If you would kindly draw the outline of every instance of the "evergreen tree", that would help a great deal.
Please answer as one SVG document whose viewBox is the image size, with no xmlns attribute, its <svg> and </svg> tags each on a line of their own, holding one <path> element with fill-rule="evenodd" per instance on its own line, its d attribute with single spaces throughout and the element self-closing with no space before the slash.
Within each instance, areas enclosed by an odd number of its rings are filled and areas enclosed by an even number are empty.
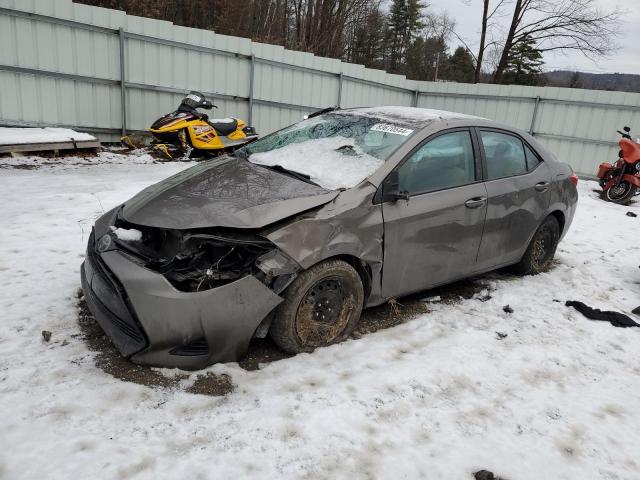
<svg viewBox="0 0 640 480">
<path fill-rule="evenodd" d="M 530 85 L 540 85 L 544 83 L 544 79 L 542 69 L 544 63 L 541 51 L 536 47 L 534 39 L 525 39 L 514 47 L 509 53 L 507 59 L 507 65 L 502 79 L 502 83 L 507 84 Z"/>
<path fill-rule="evenodd" d="M 376 4 L 366 15 L 363 21 L 354 26 L 353 38 L 347 51 L 347 61 L 353 63 L 362 64 L 368 67 L 379 68 L 383 67 L 382 63 L 384 54 L 384 37 L 385 17 Z"/>
<path fill-rule="evenodd" d="M 407 52 L 419 32 L 424 26 L 422 11 L 425 7 L 424 3 L 420 0 L 393 0 L 389 13 L 387 27 L 388 70 L 397 74 L 402 71 L 402 66 L 405 62 Z"/>
<path fill-rule="evenodd" d="M 448 69 L 447 62 L 448 55 L 446 42 L 442 38 L 434 37 L 418 37 L 412 43 L 407 51 L 406 58 L 406 75 L 412 79 L 433 81 L 436 76 L 436 67 L 438 70 L 438 78 L 446 78 Z"/>
<path fill-rule="evenodd" d="M 473 58 L 466 48 L 459 46 L 448 59 L 447 65 L 446 78 L 453 81 L 463 83 L 473 83 L 475 75 L 475 64 Z"/>
</svg>

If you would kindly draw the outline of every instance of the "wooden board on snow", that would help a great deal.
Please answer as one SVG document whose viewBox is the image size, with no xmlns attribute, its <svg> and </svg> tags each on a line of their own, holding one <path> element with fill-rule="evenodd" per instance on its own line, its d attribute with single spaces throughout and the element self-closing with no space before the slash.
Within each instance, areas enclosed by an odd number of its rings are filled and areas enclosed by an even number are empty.
<svg viewBox="0 0 640 480">
<path fill-rule="evenodd" d="M 70 129 L 49 127 L 43 128 L 19 127 L 0 127 L 0 153 L 15 152 L 23 152 L 53 150 L 61 150 L 91 148 L 96 148 L 100 146 L 99 140 L 95 137 L 89 134 L 75 131 Z"/>
</svg>

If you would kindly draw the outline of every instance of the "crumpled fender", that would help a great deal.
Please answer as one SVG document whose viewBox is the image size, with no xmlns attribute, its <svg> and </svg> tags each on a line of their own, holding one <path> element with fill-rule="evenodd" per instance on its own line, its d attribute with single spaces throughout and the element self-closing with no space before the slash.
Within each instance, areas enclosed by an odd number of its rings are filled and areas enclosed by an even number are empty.
<svg viewBox="0 0 640 480">
<path fill-rule="evenodd" d="M 357 258 L 368 268 L 371 278 L 371 289 L 367 302 L 368 306 L 381 303 L 380 289 L 383 253 L 383 226 L 382 207 L 372 202 L 376 189 L 372 184 L 364 183 L 359 186 L 342 192 L 335 200 L 317 210 L 298 216 L 292 222 L 265 233 L 266 237 L 304 269 L 308 268 L 328 258 L 345 255 Z"/>
</svg>

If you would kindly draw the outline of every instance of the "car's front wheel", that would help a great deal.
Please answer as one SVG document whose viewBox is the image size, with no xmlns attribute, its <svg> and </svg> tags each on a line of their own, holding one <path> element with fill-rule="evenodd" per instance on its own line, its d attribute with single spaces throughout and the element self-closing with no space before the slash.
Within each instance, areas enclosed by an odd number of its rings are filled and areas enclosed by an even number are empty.
<svg viewBox="0 0 640 480">
<path fill-rule="evenodd" d="M 284 300 L 276 310 L 274 319 L 270 328 L 270 335 L 277 345 L 284 350 L 292 353 L 309 352 L 316 348 L 340 342 L 346 339 L 355 328 L 362 312 L 364 297 L 364 288 L 360 277 L 356 270 L 346 262 L 341 260 L 329 260 L 314 266 L 300 274 L 285 291 Z"/>
<path fill-rule="evenodd" d="M 560 237 L 560 228 L 558 220 L 553 216 L 548 216 L 539 227 L 535 233 L 521 261 L 512 267 L 515 273 L 525 275 L 530 274 L 534 275 L 545 271 L 549 268 L 554 257 L 555 253 Z"/>
</svg>

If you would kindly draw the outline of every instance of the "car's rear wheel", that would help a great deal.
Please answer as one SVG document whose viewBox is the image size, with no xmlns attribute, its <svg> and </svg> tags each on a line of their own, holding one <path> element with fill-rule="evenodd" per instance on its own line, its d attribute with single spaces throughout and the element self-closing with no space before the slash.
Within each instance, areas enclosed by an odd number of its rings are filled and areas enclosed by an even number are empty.
<svg viewBox="0 0 640 480">
<path fill-rule="evenodd" d="M 512 267 L 513 272 L 524 275 L 530 274 L 534 275 L 545 271 L 549 268 L 553 260 L 560 236 L 560 228 L 558 220 L 553 216 L 549 216 L 544 220 L 535 233 L 521 261 Z"/>
<path fill-rule="evenodd" d="M 329 260 L 314 266 L 300 274 L 285 291 L 284 300 L 276 310 L 274 319 L 270 328 L 270 335 L 279 347 L 291 353 L 310 352 L 316 348 L 340 342 L 346 339 L 355 328 L 362 312 L 364 297 L 364 290 L 362 282 L 356 270 L 346 262 L 341 260 Z"/>
</svg>

